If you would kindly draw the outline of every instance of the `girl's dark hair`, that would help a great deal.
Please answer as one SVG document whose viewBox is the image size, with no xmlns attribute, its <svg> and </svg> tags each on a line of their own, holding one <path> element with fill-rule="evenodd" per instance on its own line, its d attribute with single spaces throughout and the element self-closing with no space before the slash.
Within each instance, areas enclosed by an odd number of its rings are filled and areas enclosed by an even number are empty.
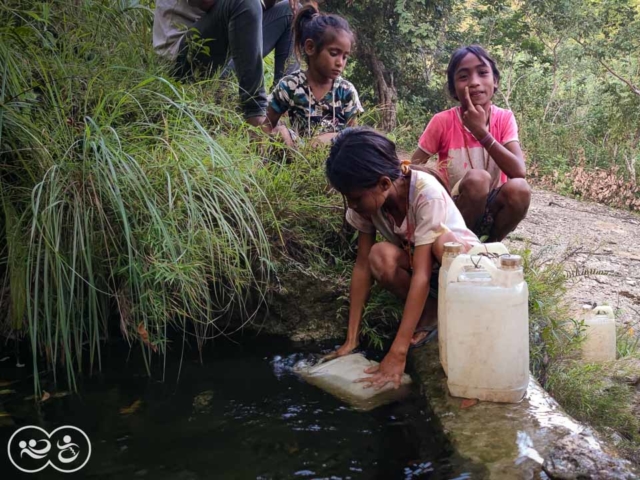
<svg viewBox="0 0 640 480">
<path fill-rule="evenodd" d="M 331 185 L 340 193 L 346 194 L 355 190 L 373 188 L 382 176 L 387 176 L 393 181 L 402 175 L 401 164 L 396 152 L 395 144 L 384 136 L 369 128 L 363 127 L 354 127 L 346 129 L 335 138 L 326 163 L 326 175 Z"/>
<path fill-rule="evenodd" d="M 470 53 L 474 55 L 482 62 L 486 62 L 491 67 L 496 84 L 498 84 L 500 79 L 500 74 L 495 61 L 486 51 L 481 45 L 471 45 L 457 49 L 453 54 L 448 65 L 447 72 L 447 77 L 448 91 L 452 98 L 459 101 L 459 99 L 455 91 L 455 73 L 460 63 L 464 57 Z M 497 86 L 494 90 L 494 94 L 497 90 Z"/>
<path fill-rule="evenodd" d="M 295 51 L 299 58 L 305 57 L 304 48 L 305 42 L 309 39 L 313 41 L 317 51 L 321 51 L 324 45 L 332 40 L 339 29 L 351 36 L 353 43 L 354 35 L 346 19 L 337 15 L 320 13 L 314 6 L 310 4 L 300 9 L 295 18 L 293 27 Z"/>
<path fill-rule="evenodd" d="M 340 193 L 344 195 L 356 190 L 373 188 L 384 175 L 394 181 L 402 175 L 401 161 L 398 157 L 395 143 L 376 131 L 366 127 L 352 127 L 344 130 L 335 138 L 326 162 L 326 173 L 329 183 Z M 436 169 L 425 165 L 411 165 L 411 169 L 421 171 L 434 176 L 449 194 L 449 189 L 441 175 Z"/>
</svg>

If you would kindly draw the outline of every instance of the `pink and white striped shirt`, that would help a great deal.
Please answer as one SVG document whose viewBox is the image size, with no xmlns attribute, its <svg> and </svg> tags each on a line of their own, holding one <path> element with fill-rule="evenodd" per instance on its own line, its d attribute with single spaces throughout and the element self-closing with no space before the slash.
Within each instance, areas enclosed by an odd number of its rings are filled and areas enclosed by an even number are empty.
<svg viewBox="0 0 640 480">
<path fill-rule="evenodd" d="M 483 169 L 488 171 L 492 177 L 491 189 L 499 187 L 507 181 L 507 177 L 500 169 L 481 144 L 462 123 L 461 107 L 454 107 L 433 116 L 419 140 L 419 148 L 429 155 L 439 155 L 435 166 L 441 173 L 453 194 L 457 193 L 457 184 L 470 169 Z M 489 131 L 497 141 L 503 145 L 519 140 L 517 125 L 513 113 L 509 110 L 492 105 L 491 110 Z"/>
</svg>

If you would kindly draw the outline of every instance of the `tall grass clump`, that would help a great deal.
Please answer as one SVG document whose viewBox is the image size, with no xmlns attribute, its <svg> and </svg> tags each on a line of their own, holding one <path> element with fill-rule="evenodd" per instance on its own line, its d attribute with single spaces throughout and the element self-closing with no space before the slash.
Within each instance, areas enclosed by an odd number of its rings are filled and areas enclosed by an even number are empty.
<svg viewBox="0 0 640 480">
<path fill-rule="evenodd" d="M 227 94 L 222 82 L 211 81 L 182 86 L 167 77 L 167 68 L 151 52 L 151 10 L 135 1 L 27 2 L 12 0 L 0 5 L 0 197 L 2 210 L 0 223 L 4 305 L 10 305 L 6 318 L 1 319 L 4 333 L 28 337 L 32 351 L 35 386 L 39 390 L 38 373 L 45 364 L 56 375 L 62 368 L 71 387 L 75 388 L 75 372 L 100 364 L 100 347 L 114 321 L 129 342 L 138 343 L 147 361 L 153 352 L 166 353 L 170 328 L 182 332 L 182 338 L 195 337 L 199 347 L 208 338 L 224 333 L 231 316 L 248 322 L 264 296 L 272 265 L 271 241 L 279 236 L 276 219 L 257 176 L 262 164 L 247 146 L 247 130 L 230 102 L 214 102 Z M 266 232 L 263 218 L 271 225 Z"/>
</svg>

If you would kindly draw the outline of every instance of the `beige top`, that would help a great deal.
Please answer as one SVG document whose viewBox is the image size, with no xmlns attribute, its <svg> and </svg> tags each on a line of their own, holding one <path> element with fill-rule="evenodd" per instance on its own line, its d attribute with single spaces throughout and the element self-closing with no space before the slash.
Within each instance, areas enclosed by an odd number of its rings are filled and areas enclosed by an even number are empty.
<svg viewBox="0 0 640 480">
<path fill-rule="evenodd" d="M 402 224 L 398 227 L 391 217 L 380 208 L 369 221 L 350 208 L 346 211 L 346 219 L 354 228 L 365 233 L 374 233 L 378 230 L 386 240 L 399 246 L 405 241 L 409 241 L 416 246 L 431 244 L 441 235 L 449 231 L 454 233 L 459 243 L 463 243 L 465 252 L 472 246 L 480 243 L 476 235 L 466 227 L 464 219 L 450 196 L 436 178 L 425 172 L 412 170 L 409 198 L 409 210 Z M 407 220 L 408 216 L 415 226 L 414 238 L 408 239 L 408 229 Z"/>
<path fill-rule="evenodd" d="M 156 7 L 154 13 L 153 36 L 153 47 L 158 54 L 171 60 L 175 60 L 177 56 L 181 40 L 185 35 L 189 27 L 196 23 L 206 12 L 199 7 L 202 5 L 202 0 L 156 0 Z"/>
</svg>

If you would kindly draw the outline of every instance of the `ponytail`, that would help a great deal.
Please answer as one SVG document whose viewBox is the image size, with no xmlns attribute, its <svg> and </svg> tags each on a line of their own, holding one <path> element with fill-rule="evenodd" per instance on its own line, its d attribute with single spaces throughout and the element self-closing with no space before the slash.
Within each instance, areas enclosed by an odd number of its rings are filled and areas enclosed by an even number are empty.
<svg viewBox="0 0 640 480">
<path fill-rule="evenodd" d="M 314 5 L 310 4 L 299 10 L 294 20 L 293 30 L 294 36 L 294 46 L 297 57 L 300 59 L 306 58 L 305 49 L 305 44 L 307 40 L 312 40 L 317 51 L 321 51 L 324 45 L 332 40 L 330 34 L 334 31 L 341 30 L 350 35 L 353 42 L 354 36 L 346 19 L 337 15 L 320 13 Z"/>
</svg>

